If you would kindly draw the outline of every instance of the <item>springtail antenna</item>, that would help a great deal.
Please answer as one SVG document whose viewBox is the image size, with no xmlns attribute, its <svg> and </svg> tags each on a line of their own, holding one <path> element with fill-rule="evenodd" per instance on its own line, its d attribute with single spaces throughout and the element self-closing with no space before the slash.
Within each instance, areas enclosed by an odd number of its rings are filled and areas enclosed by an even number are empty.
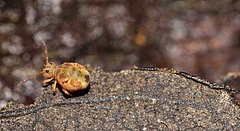
<svg viewBox="0 0 240 131">
<path fill-rule="evenodd" d="M 44 71 L 40 72 L 24 80 L 20 81 L 18 85 L 16 86 L 19 87 L 23 84 L 29 80 L 30 80 L 38 76 L 39 75 L 44 73 Z M 48 53 L 47 46 L 43 40 L 42 42 L 44 46 L 44 51 L 46 55 L 46 66 L 48 63 Z"/>
<path fill-rule="evenodd" d="M 38 76 L 39 75 L 44 73 L 44 71 L 40 72 L 24 80 L 20 81 L 18 85 L 16 86 L 19 87 L 23 84 L 29 80 L 30 80 Z"/>
<path fill-rule="evenodd" d="M 48 63 L 48 51 L 47 46 L 43 40 L 42 42 L 44 46 L 44 51 L 46 55 L 46 66 Z"/>
</svg>

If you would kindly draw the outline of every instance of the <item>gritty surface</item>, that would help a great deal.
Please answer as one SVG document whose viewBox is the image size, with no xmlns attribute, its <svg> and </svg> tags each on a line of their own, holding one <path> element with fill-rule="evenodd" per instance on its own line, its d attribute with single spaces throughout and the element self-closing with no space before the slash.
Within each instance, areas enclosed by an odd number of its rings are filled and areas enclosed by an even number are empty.
<svg viewBox="0 0 240 131">
<path fill-rule="evenodd" d="M 89 70 L 91 77 L 91 82 L 89 90 L 84 94 L 70 98 L 66 97 L 58 90 L 56 96 L 52 95 L 50 86 L 42 89 L 42 94 L 34 104 L 27 106 L 10 102 L 6 107 L 1 109 L 0 116 L 0 130 L 77 130 L 152 130 L 156 129 L 169 130 L 227 130 L 236 130 L 240 128 L 240 119 L 239 107 L 232 102 L 230 97 L 227 92 L 219 90 L 214 90 L 186 78 L 176 75 L 164 70 L 156 71 L 148 71 L 126 70 L 119 72 L 104 72 L 98 69 Z"/>
</svg>

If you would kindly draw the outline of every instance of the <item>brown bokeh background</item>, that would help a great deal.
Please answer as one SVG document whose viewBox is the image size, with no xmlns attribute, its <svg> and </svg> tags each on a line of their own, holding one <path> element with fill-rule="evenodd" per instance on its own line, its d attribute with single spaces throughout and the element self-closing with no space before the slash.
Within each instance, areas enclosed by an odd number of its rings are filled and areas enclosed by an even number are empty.
<svg viewBox="0 0 240 131">
<path fill-rule="evenodd" d="M 223 0 L 219 1 L 197 0 L 187 0 L 183 1 L 169 0 L 160 1 L 150 0 L 141 1 L 131 0 L 120 0 L 110 1 L 92 0 L 92 1 L 80 0 L 0 0 L 0 44 L 1 48 L 0 75 L 0 107 L 3 107 L 9 101 L 14 101 L 26 104 L 33 103 L 40 93 L 40 87 L 43 77 L 41 76 L 27 82 L 20 87 L 15 87 L 20 81 L 42 70 L 45 63 L 45 56 L 41 41 L 45 41 L 48 46 L 49 52 L 49 60 L 54 62 L 59 65 L 64 62 L 77 62 L 84 65 L 89 64 L 93 67 L 99 67 L 106 71 L 118 71 L 126 69 L 131 69 L 133 65 L 142 66 L 148 66 L 172 68 L 193 74 L 212 81 L 225 75 L 229 72 L 235 72 L 239 71 L 240 55 L 240 1 L 236 0 Z"/>
</svg>

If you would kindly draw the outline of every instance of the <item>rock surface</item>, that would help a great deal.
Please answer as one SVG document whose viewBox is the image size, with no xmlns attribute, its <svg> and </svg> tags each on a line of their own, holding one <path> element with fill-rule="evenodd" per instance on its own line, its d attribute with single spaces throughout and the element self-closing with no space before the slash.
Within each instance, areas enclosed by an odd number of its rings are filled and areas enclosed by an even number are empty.
<svg viewBox="0 0 240 131">
<path fill-rule="evenodd" d="M 156 129 L 169 130 L 236 130 L 240 128 L 240 120 L 239 106 L 232 102 L 231 98 L 227 92 L 222 90 L 214 90 L 194 81 L 172 73 L 166 70 L 152 71 L 126 70 L 119 72 L 105 72 L 99 69 L 90 69 L 91 79 L 91 83 L 88 90 L 75 94 L 75 96 L 70 98 L 65 96 L 58 90 L 55 96 L 52 94 L 50 86 L 42 88 L 42 94 L 34 104 L 27 106 L 21 104 L 9 103 L 6 107 L 1 109 L 0 114 L 0 126 L 1 130 L 76 130 L 152 130 Z"/>
</svg>

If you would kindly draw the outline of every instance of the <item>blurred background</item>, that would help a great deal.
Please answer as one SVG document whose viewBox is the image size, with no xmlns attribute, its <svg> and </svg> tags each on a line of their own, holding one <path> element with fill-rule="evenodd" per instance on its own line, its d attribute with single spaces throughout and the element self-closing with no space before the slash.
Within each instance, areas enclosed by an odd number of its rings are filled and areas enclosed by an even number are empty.
<svg viewBox="0 0 240 131">
<path fill-rule="evenodd" d="M 111 1 L 97 0 L 88 1 L 84 0 L 0 0 L 0 53 L 1 57 L 0 66 L 0 107 L 4 106 L 10 101 L 27 104 L 33 103 L 40 94 L 40 88 L 43 77 L 41 76 L 27 82 L 20 87 L 15 87 L 19 82 L 35 74 L 43 69 L 45 62 L 45 55 L 41 41 L 45 41 L 48 47 L 49 53 L 49 61 L 52 61 L 59 65 L 64 62 L 77 62 L 84 65 L 89 64 L 93 67 L 99 67 L 106 71 L 118 71 L 127 69 L 131 69 L 133 65 L 140 66 L 151 66 L 163 68 L 172 68 L 186 72 L 203 78 L 212 81 L 222 77 L 229 72 L 235 72 L 239 71 L 240 57 L 240 0 L 221 0 L 217 1 L 201 0 L 147 0 L 143 1 L 131 0 L 115 0 Z"/>
</svg>

